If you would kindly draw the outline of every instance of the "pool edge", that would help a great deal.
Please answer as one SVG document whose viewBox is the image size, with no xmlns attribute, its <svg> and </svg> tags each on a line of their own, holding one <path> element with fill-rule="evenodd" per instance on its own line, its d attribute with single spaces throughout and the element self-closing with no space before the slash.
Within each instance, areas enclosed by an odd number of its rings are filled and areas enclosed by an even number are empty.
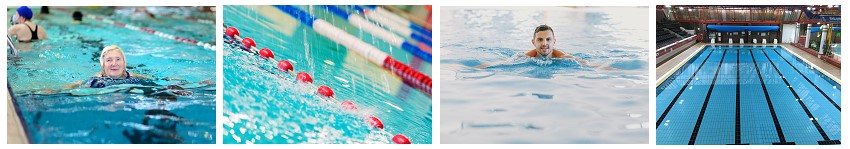
<svg viewBox="0 0 850 149">
<path fill-rule="evenodd" d="M 30 141 L 28 139 L 27 134 L 22 125 L 18 110 L 16 106 L 13 101 L 15 99 L 11 95 L 11 90 L 9 87 L 7 94 L 7 140 L 7 144 L 30 144 Z"/>
<path fill-rule="evenodd" d="M 802 60 L 809 65 L 815 68 L 821 73 L 825 75 L 831 79 L 839 85 L 841 85 L 841 83 L 840 79 L 835 77 L 832 73 L 830 73 L 823 69 L 819 66 L 811 62 L 807 59 L 790 50 L 789 48 L 785 46 L 787 44 L 780 44 L 779 46 L 781 47 L 789 53 L 793 54 L 796 57 Z M 838 67 L 840 74 L 840 67 Z M 803 49 L 799 49 L 797 50 L 801 50 Z"/>
<path fill-rule="evenodd" d="M 656 88 L 665 81 L 668 77 L 691 59 L 707 46 L 709 44 L 698 43 L 696 44 L 700 44 L 697 50 L 692 53 L 685 59 L 681 61 L 675 66 L 671 69 L 666 71 L 662 77 L 656 79 Z M 685 51 L 690 50 L 693 48 L 698 46 L 695 45 L 689 48 L 682 52 L 687 52 Z M 658 69 L 658 67 L 655 68 Z"/>
</svg>

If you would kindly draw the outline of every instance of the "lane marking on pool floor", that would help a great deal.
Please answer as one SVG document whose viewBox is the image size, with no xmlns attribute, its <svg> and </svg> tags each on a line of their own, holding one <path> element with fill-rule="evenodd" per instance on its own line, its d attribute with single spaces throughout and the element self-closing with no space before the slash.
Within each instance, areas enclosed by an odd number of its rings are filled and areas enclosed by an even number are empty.
<svg viewBox="0 0 850 149">
<path fill-rule="evenodd" d="M 840 85 L 841 83 L 840 78 L 834 76 L 830 73 L 811 62 L 797 54 L 791 51 L 789 48 L 785 47 L 785 45 L 778 45 L 788 52 L 794 55 L 798 58 L 802 60 L 811 66 L 815 68 L 823 74 L 827 76 L 835 82 Z M 803 50 L 805 49 L 801 49 L 797 48 L 799 50 Z"/>
<path fill-rule="evenodd" d="M 753 54 L 752 50 L 749 50 L 753 63 L 762 87 L 765 98 L 768 104 L 769 110 L 771 114 L 775 128 L 775 129 L 780 140 L 780 142 L 775 142 L 772 144 L 776 145 L 783 144 L 789 145 L 790 144 L 796 144 L 793 142 L 787 142 L 776 113 L 769 93 L 766 88 L 763 78 L 760 72 L 760 68 L 757 63 Z"/>
<path fill-rule="evenodd" d="M 741 92 L 740 85 L 740 53 L 741 48 L 736 51 L 736 101 L 736 105 L 735 132 L 735 145 L 746 145 L 741 143 L 741 101 L 740 96 Z"/>
<path fill-rule="evenodd" d="M 797 101 L 809 118 L 812 123 L 816 128 L 824 140 L 822 141 L 818 141 L 819 144 L 828 143 L 834 141 L 829 139 L 829 137 L 817 121 L 818 121 L 818 119 L 814 117 L 814 116 L 805 104 L 801 99 L 796 90 L 793 89 L 793 88 L 788 81 L 773 62 L 764 50 L 761 50 L 762 52 L 773 67 L 780 76 L 780 77 L 783 81 L 788 87 L 789 91 L 793 94 Z"/>
<path fill-rule="evenodd" d="M 688 146 L 689 145 L 694 145 L 696 141 L 701 125 L 706 110 L 716 82 L 718 76 L 721 69 L 723 65 L 723 61 L 725 60 L 725 55 L 727 51 L 728 50 L 724 50 L 719 63 L 713 79 L 711 83 L 707 93 L 705 97 L 704 102 L 700 111 L 700 113 L 694 126 L 692 134 L 690 138 Z"/>
<path fill-rule="evenodd" d="M 834 107 L 840 111 L 841 111 L 841 107 L 831 98 L 824 92 L 805 75 L 792 64 L 776 50 L 771 50 L 773 51 L 781 58 L 793 68 L 799 74 L 804 77 L 804 79 L 808 82 L 828 100 Z"/>
<path fill-rule="evenodd" d="M 684 91 L 684 90 L 688 88 L 688 86 L 690 83 L 699 72 L 704 64 L 707 62 L 708 58 L 713 54 L 714 50 L 710 50 L 709 53 L 700 65 L 694 72 L 693 74 L 688 80 L 682 87 L 675 97 L 670 101 L 670 103 L 662 114 L 658 119 L 656 122 L 656 130 L 661 125 L 666 116 L 675 104 L 676 102 Z"/>
</svg>

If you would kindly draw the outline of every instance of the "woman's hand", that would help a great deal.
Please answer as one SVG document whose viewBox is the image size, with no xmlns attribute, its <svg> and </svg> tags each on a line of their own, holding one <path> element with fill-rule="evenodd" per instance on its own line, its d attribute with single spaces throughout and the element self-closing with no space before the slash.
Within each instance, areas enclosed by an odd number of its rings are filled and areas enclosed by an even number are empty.
<svg viewBox="0 0 850 149">
<path fill-rule="evenodd" d="M 74 89 L 78 87 L 82 84 L 83 81 L 76 81 L 76 82 L 62 86 L 62 88 L 68 90 L 70 89 Z"/>
<path fill-rule="evenodd" d="M 213 80 L 208 80 L 210 79 L 206 80 L 200 82 L 198 83 L 209 85 L 215 84 L 215 81 Z"/>
</svg>

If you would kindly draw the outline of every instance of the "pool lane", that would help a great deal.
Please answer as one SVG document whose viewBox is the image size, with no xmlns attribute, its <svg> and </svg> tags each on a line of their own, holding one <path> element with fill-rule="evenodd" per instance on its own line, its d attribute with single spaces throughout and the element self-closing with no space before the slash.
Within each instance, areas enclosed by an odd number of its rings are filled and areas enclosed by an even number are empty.
<svg viewBox="0 0 850 149">
<path fill-rule="evenodd" d="M 782 64 L 782 62 L 779 62 L 783 67 L 788 68 L 788 67 L 793 68 L 794 72 L 788 72 L 792 75 L 795 71 L 798 75 L 807 81 L 805 82 L 799 82 L 807 87 L 812 87 L 816 90 L 834 107 L 839 111 L 841 110 L 840 105 L 840 100 L 833 100 L 836 99 L 840 99 L 840 91 L 836 90 L 831 90 L 823 91 L 830 88 L 821 89 L 819 86 L 829 87 L 838 86 L 827 82 L 822 79 L 817 79 L 814 77 L 820 77 L 813 73 L 811 67 L 804 66 L 802 62 L 796 61 L 797 65 L 791 62 L 788 57 L 794 57 L 786 53 L 785 55 L 784 55 L 775 50 L 771 50 L 777 55 L 775 56 L 782 59 L 787 65 Z M 807 73 L 803 73 L 801 70 L 805 70 L 805 68 L 810 68 Z M 812 80 L 819 81 L 816 83 Z M 770 56 L 774 56 L 772 52 Z M 827 94 L 828 91 L 831 94 Z"/>
<path fill-rule="evenodd" d="M 781 125 L 778 120 L 777 115 L 761 74 L 760 68 L 754 59 L 752 51 L 748 50 L 739 52 L 740 78 L 740 86 L 744 91 L 739 93 L 741 97 L 740 110 L 740 142 L 736 143 L 747 144 L 743 142 L 756 145 L 768 145 L 779 140 L 780 144 L 787 144 Z"/>
<path fill-rule="evenodd" d="M 685 69 L 671 80 L 657 96 L 657 144 L 836 144 L 840 144 L 840 107 L 835 104 L 841 103 L 831 98 L 840 92 L 840 86 L 825 88 L 817 86 L 830 83 L 821 78 L 809 79 L 815 77 L 821 77 L 809 67 L 804 67 L 799 60 L 777 47 L 708 47 L 686 65 Z M 697 63 L 701 64 L 694 68 Z"/>
<path fill-rule="evenodd" d="M 823 138 L 823 141 L 833 140 L 829 138 L 840 138 L 840 107 L 836 106 L 833 107 L 830 101 L 826 96 L 816 93 L 816 87 L 806 81 L 808 78 L 796 72 L 792 66 L 780 61 L 783 61 L 776 49 L 771 50 L 762 50 L 776 70 L 781 72 L 780 74 L 788 87 L 792 92 L 801 106 L 805 106 L 804 110 Z M 826 128 L 830 128 L 834 131 L 825 131 Z"/>
<path fill-rule="evenodd" d="M 658 119 L 661 123 L 657 128 L 657 144 L 684 144 L 690 142 L 698 116 L 706 99 L 704 98 L 708 95 L 708 91 L 712 86 L 716 72 L 725 53 L 724 51 L 711 50 L 708 57 L 693 75 L 690 82 L 679 88 L 679 92 L 667 106 L 662 106 L 668 109 L 663 112 L 661 117 Z"/>
<path fill-rule="evenodd" d="M 710 85 L 708 93 L 705 97 L 696 123 L 688 144 L 710 144 L 720 142 L 723 144 L 731 144 L 735 142 L 736 137 L 723 137 L 726 136 L 735 136 L 735 129 L 728 128 L 736 128 L 735 123 L 736 112 L 737 76 L 737 49 L 723 50 L 725 54 L 721 59 L 719 68 L 716 72 L 713 80 Z"/>
</svg>

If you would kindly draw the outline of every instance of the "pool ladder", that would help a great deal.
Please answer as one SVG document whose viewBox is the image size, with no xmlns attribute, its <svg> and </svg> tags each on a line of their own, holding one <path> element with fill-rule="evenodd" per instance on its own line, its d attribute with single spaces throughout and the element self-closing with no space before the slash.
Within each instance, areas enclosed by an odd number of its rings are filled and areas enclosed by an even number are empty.
<svg viewBox="0 0 850 149">
<path fill-rule="evenodd" d="M 7 36 L 7 44 L 10 48 L 11 50 L 12 48 L 12 54 L 13 56 L 17 56 L 18 51 L 12 42 L 12 38 L 8 35 Z"/>
</svg>

